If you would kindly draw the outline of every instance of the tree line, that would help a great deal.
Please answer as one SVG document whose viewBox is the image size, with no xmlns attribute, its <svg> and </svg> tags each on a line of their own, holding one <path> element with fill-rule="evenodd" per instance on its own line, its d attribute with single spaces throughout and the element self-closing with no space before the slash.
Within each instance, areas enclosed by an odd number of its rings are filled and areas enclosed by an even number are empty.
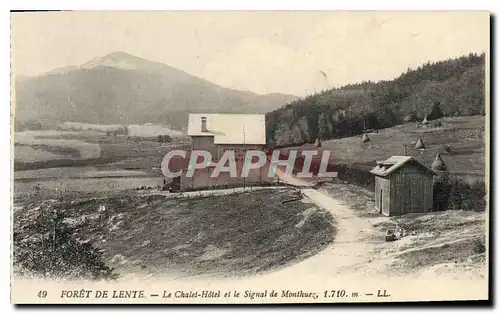
<svg viewBox="0 0 500 314">
<path fill-rule="evenodd" d="M 297 145 L 313 141 L 319 138 L 323 140 L 350 136 L 362 133 L 366 129 L 379 129 L 426 118 L 430 120 L 442 116 L 485 115 L 485 92 L 484 88 L 485 72 L 485 54 L 472 54 L 439 62 L 428 62 L 415 69 L 409 69 L 393 80 L 375 82 L 367 81 L 322 91 L 293 101 L 276 110 L 266 114 L 266 130 L 267 142 L 271 147 Z"/>
</svg>

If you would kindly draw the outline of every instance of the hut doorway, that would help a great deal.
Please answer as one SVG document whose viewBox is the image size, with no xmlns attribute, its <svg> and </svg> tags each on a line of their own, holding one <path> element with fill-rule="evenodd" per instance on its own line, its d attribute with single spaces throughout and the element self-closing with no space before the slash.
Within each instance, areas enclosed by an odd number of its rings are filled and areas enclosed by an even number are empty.
<svg viewBox="0 0 500 314">
<path fill-rule="evenodd" d="M 379 208 L 379 213 L 382 213 L 383 199 L 383 191 L 381 188 L 380 192 L 379 203 L 380 201 Z"/>
</svg>

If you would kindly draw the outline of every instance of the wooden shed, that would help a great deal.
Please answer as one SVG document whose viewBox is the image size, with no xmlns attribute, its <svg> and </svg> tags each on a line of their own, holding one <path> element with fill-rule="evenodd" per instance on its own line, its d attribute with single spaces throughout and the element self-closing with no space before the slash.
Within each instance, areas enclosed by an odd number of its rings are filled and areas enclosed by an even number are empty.
<svg viewBox="0 0 500 314">
<path fill-rule="evenodd" d="M 387 216 L 395 216 L 410 213 L 431 211 L 433 207 L 433 177 L 436 173 L 410 156 L 393 156 L 383 162 L 377 162 L 377 166 L 370 171 L 375 177 L 375 205 L 379 212 Z"/>
</svg>

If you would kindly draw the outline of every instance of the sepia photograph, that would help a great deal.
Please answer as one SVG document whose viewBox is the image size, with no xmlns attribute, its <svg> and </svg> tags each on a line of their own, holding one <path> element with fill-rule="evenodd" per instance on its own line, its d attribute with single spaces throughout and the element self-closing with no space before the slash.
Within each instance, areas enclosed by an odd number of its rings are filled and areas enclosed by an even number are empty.
<svg viewBox="0 0 500 314">
<path fill-rule="evenodd" d="M 42 11 L 38 12 L 11 12 L 11 304 L 295 304 L 489 300 L 490 102 L 490 13 L 486 11 Z"/>
</svg>

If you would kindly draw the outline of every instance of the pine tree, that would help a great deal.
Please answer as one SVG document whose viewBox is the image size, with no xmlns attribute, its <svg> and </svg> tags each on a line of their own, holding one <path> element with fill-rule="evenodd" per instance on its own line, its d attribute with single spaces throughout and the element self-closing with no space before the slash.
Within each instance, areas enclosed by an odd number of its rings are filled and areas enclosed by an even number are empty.
<svg viewBox="0 0 500 314">
<path fill-rule="evenodd" d="M 427 120 L 433 120 L 438 119 L 444 116 L 444 115 L 440 107 L 440 102 L 434 102 L 432 107 L 431 111 L 427 117 Z"/>
<path fill-rule="evenodd" d="M 321 114 L 318 120 L 318 138 L 322 140 L 328 139 L 331 136 L 330 131 L 328 126 L 328 122 L 326 118 L 326 115 L 322 114 Z"/>
</svg>

